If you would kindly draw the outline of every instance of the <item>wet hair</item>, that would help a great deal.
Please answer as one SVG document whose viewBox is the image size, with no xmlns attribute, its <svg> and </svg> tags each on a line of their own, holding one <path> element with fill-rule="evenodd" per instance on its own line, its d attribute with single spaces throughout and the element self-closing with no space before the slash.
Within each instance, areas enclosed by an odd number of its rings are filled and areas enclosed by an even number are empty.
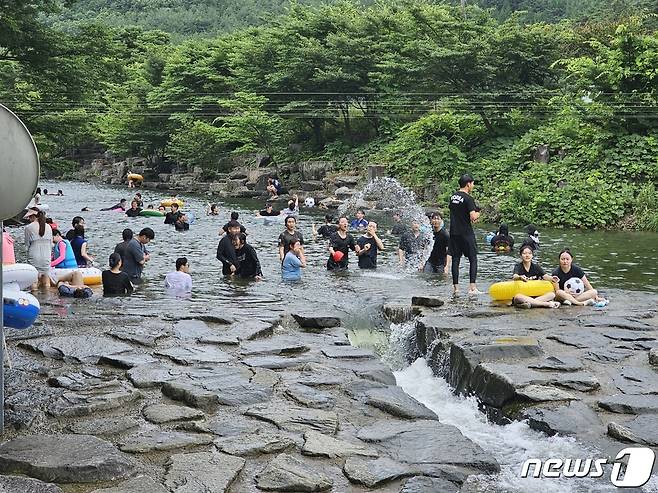
<svg viewBox="0 0 658 493">
<path fill-rule="evenodd" d="M 53 229 L 52 232 L 53 237 L 57 236 L 64 237 L 59 229 Z"/>
<path fill-rule="evenodd" d="M 288 243 L 289 250 L 293 250 L 295 244 L 301 241 L 298 239 L 290 239 Z"/>
<path fill-rule="evenodd" d="M 44 188 L 43 190 L 43 194 L 46 195 L 48 194 L 48 190 Z"/>
<path fill-rule="evenodd" d="M 174 208 L 178 209 L 179 208 L 179 204 L 177 202 L 173 202 L 171 205 L 172 208 L 176 207 Z"/>
<path fill-rule="evenodd" d="M 63 190 L 59 189 L 58 188 L 57 194 L 59 195 L 63 195 Z"/>
<path fill-rule="evenodd" d="M 525 229 L 528 235 L 534 235 L 534 232 L 537 231 L 537 227 L 533 224 L 528 224 Z"/>
<path fill-rule="evenodd" d="M 573 255 L 569 248 L 563 248 L 560 252 L 558 256 L 558 259 L 561 258 L 562 254 L 567 253 L 573 259 L 574 256 Z"/>
<path fill-rule="evenodd" d="M 137 200 L 133 199 L 131 202 L 131 207 L 133 203 L 134 204 L 137 206 L 138 204 Z"/>
<path fill-rule="evenodd" d="M 132 230 L 133 229 L 127 228 L 123 230 L 122 235 L 123 241 L 128 241 L 132 239 L 134 235 L 134 234 Z"/>
<path fill-rule="evenodd" d="M 71 225 L 72 223 L 72 227 L 74 227 L 84 220 L 84 218 L 80 216 L 75 216 L 72 220 Z"/>
<path fill-rule="evenodd" d="M 507 225 L 508 224 L 501 223 L 499 227 L 499 234 L 507 236 L 509 235 L 509 229 Z"/>
<path fill-rule="evenodd" d="M 296 225 L 297 220 L 295 216 L 293 215 L 288 215 L 285 219 L 284 225 L 285 224 L 287 225 L 289 219 L 293 219 Z"/>
<path fill-rule="evenodd" d="M 234 211 L 232 213 L 231 211 L 230 217 L 231 221 L 238 221 L 239 215 L 239 213 Z"/>
<path fill-rule="evenodd" d="M 435 212 L 430 213 L 429 218 L 432 219 L 436 217 L 443 220 L 443 216 L 442 216 L 441 212 L 437 211 L 433 211 Z"/>
<path fill-rule="evenodd" d="M 247 237 L 245 233 L 240 233 L 234 237 L 240 241 L 240 243 L 246 243 L 247 239 Z"/>
<path fill-rule="evenodd" d="M 122 261 L 120 254 L 115 252 L 116 253 L 112 253 L 109 257 L 109 265 L 111 269 L 112 269 L 119 265 Z"/>
<path fill-rule="evenodd" d="M 79 224 L 77 224 L 74 228 L 74 236 L 77 237 L 82 237 L 84 238 L 85 233 L 85 229 L 83 225 Z"/>
<path fill-rule="evenodd" d="M 211 204 L 210 209 L 213 210 L 217 209 L 217 204 Z"/>
<path fill-rule="evenodd" d="M 188 259 L 185 257 L 181 257 L 176 259 L 176 271 L 179 271 L 181 268 L 182 267 L 188 264 Z"/>
<path fill-rule="evenodd" d="M 127 202 L 127 199 L 123 198 L 121 200 L 120 198 L 120 203 Z"/>
<path fill-rule="evenodd" d="M 529 249 L 534 256 L 534 249 L 528 244 L 524 244 L 520 247 L 519 251 L 519 255 L 522 255 L 524 251 L 524 250 Z"/>
<path fill-rule="evenodd" d="M 295 210 L 295 202 L 292 200 L 291 199 L 288 203 L 288 209 L 292 211 L 293 210 Z"/>
<path fill-rule="evenodd" d="M 49 217 L 47 217 L 45 221 L 47 222 L 45 223 L 52 225 L 53 223 L 53 219 Z"/>
<path fill-rule="evenodd" d="M 37 194 L 41 194 L 41 188 L 39 187 L 37 187 L 35 191 L 35 195 Z"/>
<path fill-rule="evenodd" d="M 273 206 L 272 202 L 266 202 L 265 206 L 266 210 L 268 208 L 274 207 Z"/>
<path fill-rule="evenodd" d="M 324 216 L 325 220 L 325 222 L 329 223 L 334 221 L 334 217 L 330 214 L 328 214 Z"/>
<path fill-rule="evenodd" d="M 357 213 L 361 213 L 362 214 L 365 216 L 365 213 L 363 209 L 359 209 L 358 208 Z"/>
<path fill-rule="evenodd" d="M 43 237 L 45 233 L 46 224 L 46 217 L 45 212 L 41 211 L 39 211 L 36 215 L 36 219 L 39 224 L 39 236 Z"/>
<path fill-rule="evenodd" d="M 90 296 L 88 296 L 85 288 L 76 288 L 73 293 L 73 298 L 86 298 Z"/>
<path fill-rule="evenodd" d="M 137 197 L 142 198 L 141 192 L 140 194 L 139 192 L 134 195 Z"/>
<path fill-rule="evenodd" d="M 472 176 L 468 174 L 465 174 L 460 177 L 458 182 L 460 187 L 461 188 L 465 187 L 468 183 L 473 182 L 474 182 L 474 180 Z"/>
<path fill-rule="evenodd" d="M 236 220 L 234 219 L 230 219 L 232 220 L 228 222 L 226 226 L 227 226 L 227 230 L 231 228 L 241 228 L 241 227 L 240 223 Z M 238 214 L 236 213 L 235 213 L 236 215 Z"/>
<path fill-rule="evenodd" d="M 155 235 L 154 231 L 150 228 L 146 227 L 147 228 L 143 228 L 139 233 L 139 236 L 143 236 L 151 240 L 155 239 Z"/>
</svg>

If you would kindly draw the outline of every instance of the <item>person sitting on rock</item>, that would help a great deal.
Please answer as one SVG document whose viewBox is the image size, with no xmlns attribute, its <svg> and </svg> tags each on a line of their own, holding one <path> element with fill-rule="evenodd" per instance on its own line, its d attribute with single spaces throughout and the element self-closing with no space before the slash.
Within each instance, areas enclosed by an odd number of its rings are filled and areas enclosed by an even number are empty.
<svg viewBox="0 0 658 493">
<path fill-rule="evenodd" d="M 268 178 L 268 184 L 266 189 L 270 195 L 271 200 L 277 199 L 281 191 L 282 186 L 276 175 L 274 175 Z"/>
<path fill-rule="evenodd" d="M 520 280 L 524 282 L 535 280 L 544 280 L 552 282 L 557 286 L 552 277 L 545 273 L 539 264 L 533 261 L 534 250 L 528 245 L 522 245 L 519 251 L 521 261 L 515 265 L 513 276 L 513 280 Z M 512 304 L 520 308 L 546 307 L 547 308 L 559 308 L 560 302 L 554 301 L 556 296 L 555 289 L 554 289 L 540 296 L 533 297 L 522 294 L 515 295 L 512 300 Z"/>
</svg>

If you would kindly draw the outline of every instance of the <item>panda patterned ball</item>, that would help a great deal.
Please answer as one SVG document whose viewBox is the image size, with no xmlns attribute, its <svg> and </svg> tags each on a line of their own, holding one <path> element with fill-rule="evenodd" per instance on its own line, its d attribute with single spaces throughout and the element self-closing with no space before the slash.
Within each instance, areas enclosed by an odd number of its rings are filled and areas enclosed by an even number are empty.
<svg viewBox="0 0 658 493">
<path fill-rule="evenodd" d="M 572 277 L 564 283 L 564 287 L 567 292 L 575 296 L 581 294 L 585 291 L 585 287 L 583 282 L 580 278 Z"/>
</svg>

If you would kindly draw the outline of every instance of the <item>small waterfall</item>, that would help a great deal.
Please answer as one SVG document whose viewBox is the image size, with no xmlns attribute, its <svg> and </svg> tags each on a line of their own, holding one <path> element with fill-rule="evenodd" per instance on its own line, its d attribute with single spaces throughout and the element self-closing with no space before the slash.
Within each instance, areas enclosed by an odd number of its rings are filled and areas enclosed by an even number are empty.
<svg viewBox="0 0 658 493">
<path fill-rule="evenodd" d="M 381 360 L 394 370 L 400 370 L 408 365 L 409 355 L 415 352 L 415 329 L 416 331 L 415 322 L 390 323 L 389 344 L 381 355 Z"/>
</svg>

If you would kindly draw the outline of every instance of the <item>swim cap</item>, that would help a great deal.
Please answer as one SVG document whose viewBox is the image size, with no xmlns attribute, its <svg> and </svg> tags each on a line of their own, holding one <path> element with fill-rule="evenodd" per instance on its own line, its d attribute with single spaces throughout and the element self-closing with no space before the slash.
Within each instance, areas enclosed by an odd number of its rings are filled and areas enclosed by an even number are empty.
<svg viewBox="0 0 658 493">
<path fill-rule="evenodd" d="M 335 251 L 332 257 L 335 262 L 339 263 L 344 257 L 344 253 L 341 251 Z"/>
</svg>

